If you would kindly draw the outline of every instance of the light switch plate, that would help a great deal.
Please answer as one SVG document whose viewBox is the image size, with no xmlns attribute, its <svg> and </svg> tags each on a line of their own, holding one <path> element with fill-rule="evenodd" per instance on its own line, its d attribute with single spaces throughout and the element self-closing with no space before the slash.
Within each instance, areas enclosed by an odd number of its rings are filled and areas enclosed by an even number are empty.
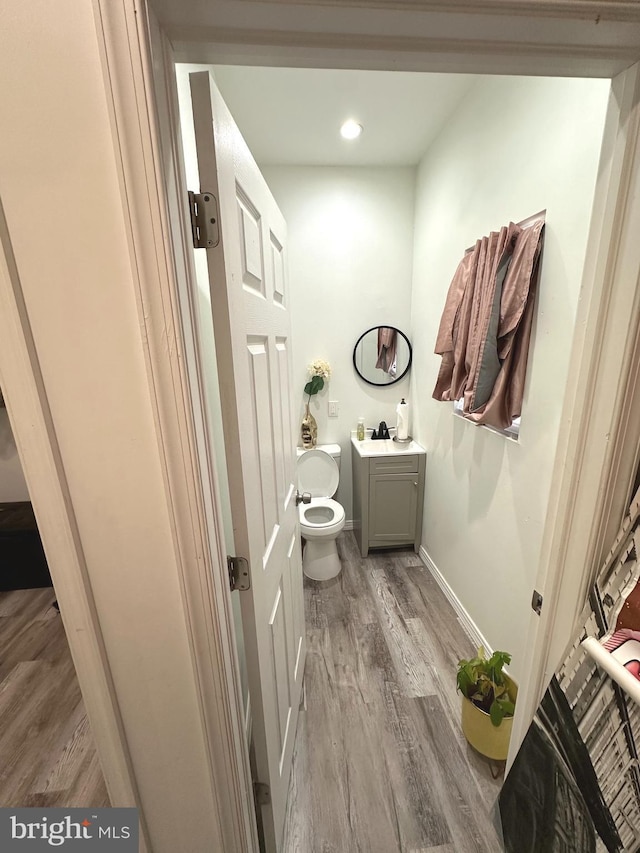
<svg viewBox="0 0 640 853">
<path fill-rule="evenodd" d="M 338 417 L 338 408 L 339 406 L 338 401 L 329 401 L 328 406 L 328 417 Z"/>
</svg>

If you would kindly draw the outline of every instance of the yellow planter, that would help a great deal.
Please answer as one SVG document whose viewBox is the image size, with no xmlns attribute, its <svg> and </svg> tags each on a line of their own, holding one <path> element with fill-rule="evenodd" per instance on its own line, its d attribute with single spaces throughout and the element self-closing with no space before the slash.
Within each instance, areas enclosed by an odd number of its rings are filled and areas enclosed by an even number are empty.
<svg viewBox="0 0 640 853">
<path fill-rule="evenodd" d="M 483 755 L 493 760 L 506 760 L 512 731 L 513 717 L 504 717 L 499 727 L 495 727 L 492 723 L 489 714 L 476 706 L 466 697 L 462 695 L 462 729 L 465 736 L 470 745 Z M 510 696 L 514 702 L 518 690 L 512 681 L 508 680 Z"/>
</svg>

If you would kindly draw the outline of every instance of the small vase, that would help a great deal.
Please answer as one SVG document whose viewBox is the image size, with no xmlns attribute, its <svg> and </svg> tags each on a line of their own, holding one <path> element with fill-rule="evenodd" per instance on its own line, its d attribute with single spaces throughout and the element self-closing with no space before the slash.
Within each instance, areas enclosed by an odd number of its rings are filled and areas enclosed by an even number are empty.
<svg viewBox="0 0 640 853">
<path fill-rule="evenodd" d="M 305 406 L 305 415 L 301 424 L 301 428 L 302 444 L 305 449 L 311 449 L 315 447 L 317 442 L 317 424 L 315 418 L 310 412 L 308 402 Z"/>
</svg>

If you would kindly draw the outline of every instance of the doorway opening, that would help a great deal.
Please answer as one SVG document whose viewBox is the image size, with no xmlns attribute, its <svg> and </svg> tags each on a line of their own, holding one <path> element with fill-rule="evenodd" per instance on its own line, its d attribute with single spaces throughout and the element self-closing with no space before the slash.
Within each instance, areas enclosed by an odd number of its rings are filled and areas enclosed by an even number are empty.
<svg viewBox="0 0 640 853">
<path fill-rule="evenodd" d="M 372 423 L 391 418 L 402 393 L 414 401 L 415 437 L 425 445 L 429 458 L 421 556 L 472 637 L 490 647 L 514 652 L 514 676 L 520 678 L 525 638 L 521 629 L 536 580 L 583 269 L 609 90 L 609 81 L 506 78 L 456 79 L 451 103 L 417 163 L 359 163 L 350 150 L 348 163 L 315 162 L 297 137 L 279 144 L 266 92 L 277 92 L 304 127 L 310 124 L 281 80 L 277 86 L 268 76 L 321 74 L 371 75 L 375 72 L 319 72 L 297 69 L 212 69 L 252 150 L 251 127 L 242 128 L 242 93 L 263 99 L 262 110 L 250 105 L 246 111 L 261 127 L 265 146 L 292 163 L 257 161 L 289 224 L 294 389 L 303 387 L 307 364 L 315 358 L 326 358 L 335 369 L 327 396 L 318 399 L 320 427 L 328 441 L 344 445 L 339 497 L 351 520 L 350 433 L 361 415 Z M 467 244 L 510 220 L 521 219 L 547 208 L 548 232 L 531 353 L 520 446 L 513 450 L 499 437 L 458 422 L 428 399 L 434 365 L 432 343 L 451 275 Z M 405 388 L 372 392 L 357 381 L 350 369 L 352 347 L 364 329 L 382 323 L 408 329 L 414 348 L 414 366 Z M 188 181 L 197 180 L 197 167 L 189 152 L 189 124 L 183 124 Z M 305 100 L 323 103 L 317 88 L 296 84 Z M 183 105 L 188 97 L 186 74 L 194 68 L 177 69 Z M 329 402 L 340 413 L 336 420 L 329 413 Z M 387 116 L 396 136 L 403 135 Z M 253 83 L 237 82 L 245 74 Z"/>
</svg>

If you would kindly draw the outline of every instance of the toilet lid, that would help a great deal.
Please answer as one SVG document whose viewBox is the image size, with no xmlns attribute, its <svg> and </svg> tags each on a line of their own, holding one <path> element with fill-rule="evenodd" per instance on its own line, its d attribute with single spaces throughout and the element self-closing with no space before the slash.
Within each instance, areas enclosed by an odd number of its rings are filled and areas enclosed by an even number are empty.
<svg viewBox="0 0 640 853">
<path fill-rule="evenodd" d="M 299 458 L 297 462 L 298 488 L 300 492 L 309 492 L 313 498 L 326 497 L 332 497 L 337 490 L 339 481 L 339 471 L 338 466 L 334 458 L 322 450 L 313 449 L 304 452 Z"/>
</svg>

